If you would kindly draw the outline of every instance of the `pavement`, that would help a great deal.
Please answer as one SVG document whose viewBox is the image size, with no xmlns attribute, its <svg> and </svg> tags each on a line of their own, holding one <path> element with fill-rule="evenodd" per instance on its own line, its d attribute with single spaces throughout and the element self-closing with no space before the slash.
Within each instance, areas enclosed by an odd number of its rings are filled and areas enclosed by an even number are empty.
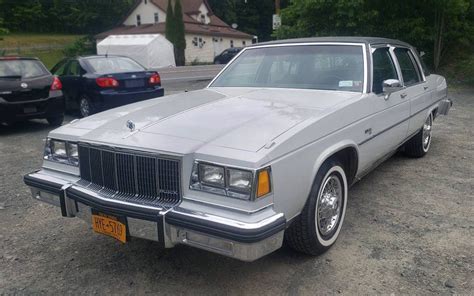
<svg viewBox="0 0 474 296">
<path fill-rule="evenodd" d="M 448 117 L 439 117 L 434 124 L 434 136 L 430 152 L 422 159 L 411 159 L 399 154 L 391 158 L 351 188 L 346 218 L 337 242 L 327 253 L 317 257 L 299 254 L 285 247 L 255 262 L 246 263 L 185 246 L 162 250 L 153 242 L 137 240 L 122 244 L 109 237 L 93 233 L 89 225 L 78 219 L 62 218 L 58 208 L 34 201 L 29 190 L 23 183 L 23 175 L 40 167 L 45 137 L 51 129 L 45 121 L 37 120 L 10 126 L 0 126 L 0 295 L 60 294 L 113 295 L 296 295 L 373 294 L 472 295 L 474 291 L 474 115 L 474 90 L 449 90 L 455 104 Z M 207 81 L 179 83 L 163 80 L 168 94 L 205 87 Z"/>
<path fill-rule="evenodd" d="M 223 69 L 225 65 L 204 65 L 200 66 L 189 66 L 166 68 L 156 69 L 159 73 L 163 82 L 166 83 L 183 83 L 193 81 L 201 81 L 210 80 L 216 76 L 219 72 L 219 71 Z"/>
</svg>

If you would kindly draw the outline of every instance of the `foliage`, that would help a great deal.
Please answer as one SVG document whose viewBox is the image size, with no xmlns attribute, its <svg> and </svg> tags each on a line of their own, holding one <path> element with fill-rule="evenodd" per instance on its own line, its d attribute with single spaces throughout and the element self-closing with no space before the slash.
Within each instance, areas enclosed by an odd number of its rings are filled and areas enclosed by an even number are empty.
<svg viewBox="0 0 474 296">
<path fill-rule="evenodd" d="M 71 57 L 83 55 L 92 55 L 96 53 L 96 43 L 95 38 L 91 35 L 90 35 L 76 40 L 75 42 L 65 48 L 63 51 L 64 56 L 69 57 Z"/>
<path fill-rule="evenodd" d="M 234 23 L 238 24 L 238 30 L 242 31 L 259 37 L 259 41 L 267 41 L 272 39 L 272 17 L 275 12 L 274 0 L 249 0 L 245 1 L 241 0 L 208 0 L 209 3 L 214 13 L 230 25 Z M 285 7 L 290 0 L 281 0 L 281 6 Z"/>
<path fill-rule="evenodd" d="M 452 44 L 458 43 L 471 44 L 474 40 L 474 21 L 473 14 L 474 0 L 420 0 L 416 1 L 406 0 L 393 1 L 363 0 L 293 0 L 290 6 L 282 10 L 283 26 L 274 34 L 278 38 L 288 38 L 314 36 L 343 35 L 359 36 L 363 35 L 370 36 L 380 36 L 400 39 L 408 42 L 427 53 L 431 60 L 431 64 L 436 70 L 440 65 L 445 54 Z"/>
<path fill-rule="evenodd" d="M 175 42 L 176 37 L 175 28 L 176 28 L 175 23 L 173 9 L 171 0 L 168 0 L 168 4 L 166 14 L 165 34 L 165 36 L 170 42 L 174 44 Z"/>
<path fill-rule="evenodd" d="M 185 52 L 186 44 L 185 35 L 185 31 L 183 19 L 183 15 L 181 3 L 181 0 L 176 0 L 174 12 L 175 30 L 176 35 L 175 36 L 175 41 L 174 45 L 175 53 L 175 57 L 177 66 L 185 66 Z"/>
<path fill-rule="evenodd" d="M 105 30 L 117 25 L 135 1 L 133 0 L 76 0 L 72 1 L 58 0 L 29 0 L 15 1 L 10 0 L 6 1 L 0 1 L 0 16 L 4 21 L 4 26 L 13 32 L 59 33 L 79 33 L 94 34 Z"/>
</svg>

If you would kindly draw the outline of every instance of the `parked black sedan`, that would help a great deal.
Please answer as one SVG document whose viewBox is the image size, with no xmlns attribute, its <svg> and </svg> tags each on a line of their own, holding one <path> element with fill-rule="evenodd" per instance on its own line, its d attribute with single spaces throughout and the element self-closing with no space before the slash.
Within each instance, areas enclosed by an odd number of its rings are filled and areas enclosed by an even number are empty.
<svg viewBox="0 0 474 296">
<path fill-rule="evenodd" d="M 117 56 L 89 56 L 85 57 L 69 58 L 61 61 L 53 67 L 52 72 L 59 77 L 63 85 L 63 91 L 65 96 L 67 109 L 79 110 L 82 117 L 88 116 L 97 112 L 139 101 L 159 97 L 164 95 L 164 90 L 161 86 L 161 80 L 159 74 L 154 71 L 148 71 L 134 60 L 127 57 Z"/>
<path fill-rule="evenodd" d="M 226 64 L 239 53 L 242 49 L 241 47 L 233 47 L 225 50 L 214 58 L 214 64 Z"/>
<path fill-rule="evenodd" d="M 42 62 L 35 58 L 25 57 L 0 57 L 0 123 L 9 123 L 36 118 L 45 119 L 53 126 L 58 126 L 62 124 L 64 117 L 64 102 L 61 83 L 59 79 L 51 74 L 43 64 Z"/>
</svg>

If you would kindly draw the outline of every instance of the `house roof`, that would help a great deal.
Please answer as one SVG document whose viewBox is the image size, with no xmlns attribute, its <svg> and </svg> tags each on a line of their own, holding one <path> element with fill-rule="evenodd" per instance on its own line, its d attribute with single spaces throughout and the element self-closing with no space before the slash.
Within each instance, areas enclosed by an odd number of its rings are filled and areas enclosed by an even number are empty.
<svg viewBox="0 0 474 296">
<path fill-rule="evenodd" d="M 185 32 L 189 34 L 194 34 L 207 35 L 219 37 L 223 37 L 246 38 L 250 39 L 253 37 L 251 35 L 235 30 L 230 27 L 216 26 L 211 26 L 198 23 L 189 23 L 185 22 Z M 96 35 L 96 39 L 103 39 L 110 35 L 140 34 L 164 34 L 166 25 L 163 23 L 159 23 L 155 24 L 147 24 L 139 26 L 124 26 L 124 25 L 117 27 L 105 32 L 100 33 Z"/>
<path fill-rule="evenodd" d="M 207 0 L 180 0 L 183 11 L 183 20 L 185 27 L 185 33 L 190 33 L 215 36 L 220 37 L 252 38 L 253 36 L 234 29 L 214 14 Z M 110 35 L 137 34 L 154 34 L 159 33 L 161 34 L 165 32 L 165 23 L 158 23 L 156 24 L 146 24 L 138 26 L 129 26 L 121 25 L 108 31 L 100 33 L 95 36 L 98 39 L 102 39 Z M 204 24 L 191 17 L 191 15 L 199 14 L 199 8 L 204 3 L 209 11 L 208 15 L 210 20 L 210 24 Z M 168 0 L 149 0 L 149 3 L 151 3 L 166 13 L 168 5 Z M 135 3 L 122 21 L 122 24 L 138 6 L 143 0 L 136 0 Z"/>
</svg>

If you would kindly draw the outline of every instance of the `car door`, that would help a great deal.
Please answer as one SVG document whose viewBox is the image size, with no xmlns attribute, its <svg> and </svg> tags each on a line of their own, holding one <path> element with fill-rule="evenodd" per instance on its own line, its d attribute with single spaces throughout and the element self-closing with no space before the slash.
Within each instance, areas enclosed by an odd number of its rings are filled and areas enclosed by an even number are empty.
<svg viewBox="0 0 474 296">
<path fill-rule="evenodd" d="M 79 90 L 81 85 L 81 68 L 77 59 L 73 59 L 68 61 L 64 75 L 60 79 L 63 84 L 63 92 L 65 96 L 67 105 L 70 106 L 75 106 L 76 100 L 79 94 Z"/>
<path fill-rule="evenodd" d="M 365 99 L 367 103 L 366 106 L 371 109 L 371 116 L 364 120 L 364 140 L 359 143 L 360 157 L 360 170 L 363 171 L 369 169 L 397 148 L 407 136 L 410 112 L 410 102 L 405 91 L 402 87 L 389 95 L 385 93 L 383 85 L 384 81 L 391 79 L 401 80 L 401 74 L 395 58 L 393 47 L 385 46 L 380 46 L 371 49 L 372 54 L 371 58 L 372 78 L 372 90 Z"/>
<path fill-rule="evenodd" d="M 423 111 L 430 100 L 431 92 L 423 74 L 413 53 L 409 48 L 399 47 L 394 49 L 394 53 L 398 62 L 402 76 L 402 82 L 405 89 L 404 93 L 406 94 L 410 102 L 410 117 L 408 131 L 408 135 L 412 135 L 419 131 L 426 119 L 426 115 Z"/>
</svg>

